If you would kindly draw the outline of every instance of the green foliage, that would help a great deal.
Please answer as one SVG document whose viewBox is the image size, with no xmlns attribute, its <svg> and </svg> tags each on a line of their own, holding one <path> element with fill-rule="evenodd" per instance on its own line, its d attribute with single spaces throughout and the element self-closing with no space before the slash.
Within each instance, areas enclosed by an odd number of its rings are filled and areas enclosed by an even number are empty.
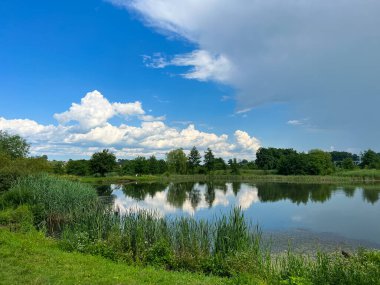
<svg viewBox="0 0 380 285">
<path fill-rule="evenodd" d="M 50 162 L 52 167 L 52 172 L 55 174 L 61 175 L 65 174 L 65 163 L 62 161 L 57 161 L 53 160 L 55 161 Z"/>
<path fill-rule="evenodd" d="M 66 163 L 65 170 L 66 168 L 66 173 L 70 175 L 85 176 L 89 175 L 90 173 L 90 168 L 89 161 L 87 160 L 81 159 L 83 160 L 71 160 L 71 159 Z"/>
<path fill-rule="evenodd" d="M 102 150 L 104 151 L 94 153 L 91 158 L 89 162 L 90 163 L 90 167 L 92 174 L 96 174 L 98 173 L 102 176 L 106 176 L 104 175 L 108 172 L 114 171 L 112 170 L 117 166 L 116 161 L 116 156 L 107 149 Z"/>
<path fill-rule="evenodd" d="M 321 150 L 311 150 L 308 154 L 293 152 L 287 155 L 282 156 L 279 162 L 278 167 L 278 173 L 285 175 L 325 175 L 332 174 L 334 170 L 334 166 L 332 162 L 330 154 Z"/>
<path fill-rule="evenodd" d="M 230 166 L 231 172 L 232 175 L 236 175 L 240 174 L 239 168 L 239 164 L 237 162 L 236 158 L 232 159 L 231 158 L 228 162 L 229 166 Z"/>
<path fill-rule="evenodd" d="M 120 173 L 123 175 L 145 175 L 149 174 L 151 175 L 162 174 L 167 171 L 167 167 L 166 162 L 162 159 L 158 160 L 155 156 L 151 156 L 148 160 L 144 157 L 139 156 L 132 160 L 118 160 L 121 167 Z"/>
<path fill-rule="evenodd" d="M 316 258 L 312 258 L 307 256 L 290 253 L 278 259 L 276 265 L 279 269 L 278 275 L 281 280 L 280 284 L 339 284 L 343 285 L 356 284 L 379 284 L 380 271 L 380 267 L 377 261 L 368 257 L 369 255 L 378 256 L 380 252 L 372 251 L 360 251 L 356 254 L 352 254 L 350 258 L 345 258 L 340 252 L 333 254 L 323 252 L 319 252 Z"/>
<path fill-rule="evenodd" d="M 174 267 L 174 255 L 171 248 L 169 243 L 165 240 L 158 240 L 158 241 L 153 244 L 153 245 L 147 252 L 145 260 L 147 264 L 154 266 L 154 267 L 170 269 Z"/>
<path fill-rule="evenodd" d="M 167 152 L 166 159 L 167 163 L 169 172 L 179 174 L 186 174 L 187 172 L 187 158 L 182 148 L 174 150 L 173 150 L 168 153 Z"/>
<path fill-rule="evenodd" d="M 259 169 L 268 170 L 274 169 L 278 169 L 280 161 L 282 157 L 290 155 L 296 153 L 296 151 L 292 149 L 262 148 L 261 148 L 257 151 L 256 156 L 256 160 L 255 162 Z"/>
<path fill-rule="evenodd" d="M 0 226 L 7 226 L 10 230 L 17 231 L 22 231 L 24 232 L 33 229 L 33 221 L 34 219 L 33 214 L 29 207 L 25 205 L 21 205 L 14 209 L 15 208 L 9 208 L 3 211 L 0 211 Z"/>
<path fill-rule="evenodd" d="M 279 162 L 278 169 L 278 173 L 284 175 L 305 175 L 309 172 L 308 171 L 307 167 L 308 163 L 307 155 L 303 153 L 292 153 L 290 154 L 282 157 Z"/>
<path fill-rule="evenodd" d="M 201 156 L 199 152 L 195 146 L 191 149 L 191 150 L 188 156 L 188 161 L 189 169 L 192 174 L 195 173 L 195 169 L 197 169 L 200 165 L 201 160 Z"/>
<path fill-rule="evenodd" d="M 214 170 L 222 170 L 226 171 L 227 170 L 227 166 L 226 163 L 223 158 L 219 157 L 220 158 L 215 158 L 214 163 Z"/>
<path fill-rule="evenodd" d="M 359 160 L 359 156 L 357 154 L 353 154 L 349 152 L 339 151 L 333 151 L 331 152 L 330 153 L 331 157 L 333 162 L 340 166 L 340 164 L 343 160 L 348 159 L 352 159 L 353 161 L 357 161 Z"/>
<path fill-rule="evenodd" d="M 351 170 L 355 169 L 355 165 L 353 159 L 351 158 L 345 158 L 341 163 L 342 168 L 346 170 Z"/>
<path fill-rule="evenodd" d="M 362 160 L 361 165 L 363 168 L 374 169 L 380 169 L 380 155 L 374 152 L 373 150 L 369 149 L 362 154 L 361 159 Z"/>
<path fill-rule="evenodd" d="M 0 155 L 0 193 L 8 190 L 17 179 L 24 176 L 32 174 L 44 172 L 51 172 L 52 168 L 48 161 L 43 157 L 22 158 L 12 159 L 7 155 Z"/>
<path fill-rule="evenodd" d="M 204 155 L 204 165 L 207 171 L 209 172 L 215 169 L 215 158 L 213 153 L 211 149 L 209 148 L 208 148 Z"/>
<path fill-rule="evenodd" d="M 10 156 L 11 159 L 22 158 L 27 156 L 29 152 L 30 145 L 26 142 L 26 140 L 22 138 L 18 135 L 11 135 L 4 131 L 0 130 L 0 153 L 4 153 Z"/>
<path fill-rule="evenodd" d="M 327 152 L 325 152 L 321 150 L 315 149 L 317 150 L 312 150 L 308 152 L 307 159 L 307 174 L 314 175 L 327 175 L 333 173 L 334 169 L 334 166 L 332 162 L 331 155 Z"/>
</svg>

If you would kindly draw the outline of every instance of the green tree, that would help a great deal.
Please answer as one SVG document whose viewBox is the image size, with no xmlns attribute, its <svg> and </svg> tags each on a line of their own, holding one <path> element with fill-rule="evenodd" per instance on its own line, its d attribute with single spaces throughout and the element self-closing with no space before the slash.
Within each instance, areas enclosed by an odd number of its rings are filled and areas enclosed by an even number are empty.
<svg viewBox="0 0 380 285">
<path fill-rule="evenodd" d="M 26 142 L 27 141 L 18 135 L 11 135 L 4 131 L 0 131 L 0 152 L 5 153 L 11 157 L 11 159 L 22 158 L 27 156 L 29 152 L 30 145 Z"/>
<path fill-rule="evenodd" d="M 293 153 L 286 156 L 284 156 L 280 159 L 278 167 L 278 173 L 284 175 L 303 175 L 307 174 L 307 166 L 308 162 L 307 155 L 303 153 Z"/>
<path fill-rule="evenodd" d="M 160 172 L 159 166 L 159 162 L 153 154 L 152 156 L 150 156 L 147 162 L 148 162 L 149 175 L 150 174 L 159 174 Z"/>
<path fill-rule="evenodd" d="M 223 158 L 219 157 L 220 158 L 215 158 L 214 163 L 214 169 L 217 170 L 226 170 L 227 168 L 226 162 L 225 162 Z"/>
<path fill-rule="evenodd" d="M 70 159 L 66 164 L 65 168 L 67 174 L 72 175 L 85 176 L 90 174 L 90 165 L 88 160 L 83 160 L 85 159 L 79 160 L 72 160 Z"/>
<path fill-rule="evenodd" d="M 350 157 L 348 157 L 344 159 L 343 160 L 341 164 L 342 168 L 344 169 L 351 170 L 355 168 L 355 165 L 353 159 Z"/>
<path fill-rule="evenodd" d="M 215 164 L 215 158 L 213 154 L 211 149 L 209 147 L 205 153 L 204 158 L 204 165 L 207 171 L 209 172 L 213 170 L 214 170 Z"/>
<path fill-rule="evenodd" d="M 141 156 L 139 156 L 134 159 L 134 168 L 135 174 L 148 174 L 149 170 L 149 167 L 148 162 L 146 158 Z"/>
<path fill-rule="evenodd" d="M 231 170 L 231 174 L 236 175 L 240 174 L 239 167 L 239 163 L 238 163 L 236 158 L 232 159 L 231 158 L 228 162 L 229 165 Z"/>
<path fill-rule="evenodd" d="M 65 163 L 62 161 L 57 161 L 55 160 L 51 162 L 50 163 L 52 167 L 52 170 L 54 174 L 58 174 L 61 175 L 65 173 Z"/>
<path fill-rule="evenodd" d="M 104 176 L 107 172 L 111 172 L 117 165 L 116 160 L 116 156 L 107 149 L 102 150 L 104 151 L 94 153 L 91 158 L 90 161 L 90 167 L 92 174 L 94 174 L 98 173 L 102 176 Z"/>
<path fill-rule="evenodd" d="M 307 173 L 313 175 L 325 175 L 333 173 L 334 170 L 334 166 L 331 157 L 330 153 L 321 150 L 315 149 L 317 150 L 310 150 L 308 154 L 307 155 L 308 162 Z"/>
<path fill-rule="evenodd" d="M 279 164 L 281 159 L 285 156 L 296 153 L 296 151 L 292 149 L 269 148 L 261 148 L 257 151 L 256 155 L 256 159 L 255 163 L 259 169 L 268 170 L 274 169 L 278 169 Z"/>
<path fill-rule="evenodd" d="M 167 152 L 166 158 L 168 169 L 171 173 L 184 174 L 188 173 L 187 172 L 187 158 L 182 148 L 178 148 L 180 149 L 173 150 L 168 153 Z"/>
<path fill-rule="evenodd" d="M 362 161 L 361 166 L 364 168 L 368 168 L 372 169 L 376 168 L 380 168 L 380 156 L 372 150 L 370 149 L 369 149 L 362 154 Z"/>
<path fill-rule="evenodd" d="M 191 173 L 194 173 L 194 170 L 198 167 L 199 167 L 201 160 L 201 156 L 199 152 L 195 146 L 191 149 L 191 150 L 188 156 L 188 163 L 189 169 Z"/>
</svg>

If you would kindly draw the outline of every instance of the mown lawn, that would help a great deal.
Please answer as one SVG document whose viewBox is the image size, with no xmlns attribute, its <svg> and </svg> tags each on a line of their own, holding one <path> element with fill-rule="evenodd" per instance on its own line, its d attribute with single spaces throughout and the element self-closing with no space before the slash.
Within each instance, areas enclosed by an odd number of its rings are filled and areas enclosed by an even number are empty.
<svg viewBox="0 0 380 285">
<path fill-rule="evenodd" d="M 46 238 L 40 233 L 33 231 L 26 233 L 14 233 L 4 228 L 0 228 L 0 284 L 227 284 L 234 281 L 216 277 L 212 277 L 184 272 L 170 272 L 158 269 L 135 267 L 113 262 L 97 256 L 86 255 L 78 253 L 71 253 L 65 252 L 59 249 L 56 241 Z"/>
</svg>

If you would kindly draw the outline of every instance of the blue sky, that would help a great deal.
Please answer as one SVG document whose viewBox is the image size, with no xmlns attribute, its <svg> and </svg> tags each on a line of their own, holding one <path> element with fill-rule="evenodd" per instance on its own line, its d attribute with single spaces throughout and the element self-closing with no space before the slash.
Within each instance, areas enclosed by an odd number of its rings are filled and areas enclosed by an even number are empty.
<svg viewBox="0 0 380 285">
<path fill-rule="evenodd" d="M 380 100 L 379 74 L 380 68 L 378 18 L 375 12 L 380 6 L 376 1 L 358 1 L 354 0 L 327 5 L 328 1 L 313 1 L 302 5 L 295 1 L 233 1 L 161 0 L 65 1 L 31 1 L 5 0 L 0 2 L 0 128 L 22 135 L 32 142 L 32 154 L 37 155 L 46 153 L 52 158 L 85 157 L 95 150 L 107 147 L 124 157 L 155 154 L 162 157 L 173 145 L 187 149 L 195 143 L 202 149 L 213 147 L 218 155 L 252 158 L 259 146 L 291 147 L 300 150 L 315 148 L 348 150 L 357 152 L 370 147 L 379 149 L 380 135 L 377 126 L 380 121 L 376 113 Z M 138 101 L 142 108 L 129 112 L 109 107 L 109 115 L 89 125 L 89 117 L 105 113 L 101 102 L 131 104 Z M 80 101 L 87 95 L 91 102 L 87 105 Z M 56 118 L 64 112 L 68 112 L 63 121 Z M 70 111 L 73 103 L 83 107 Z"/>
</svg>

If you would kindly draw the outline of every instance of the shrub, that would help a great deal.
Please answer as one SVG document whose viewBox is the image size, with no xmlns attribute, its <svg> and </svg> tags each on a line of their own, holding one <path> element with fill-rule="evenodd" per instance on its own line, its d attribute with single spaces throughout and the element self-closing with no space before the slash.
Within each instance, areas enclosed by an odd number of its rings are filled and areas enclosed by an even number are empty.
<svg viewBox="0 0 380 285">
<path fill-rule="evenodd" d="M 28 206 L 24 205 L 23 205 L 14 209 L 10 208 L 6 210 L 0 212 L 0 225 L 5 226 L 7 226 L 12 230 L 30 231 L 33 227 L 33 216 L 32 212 Z"/>
</svg>

